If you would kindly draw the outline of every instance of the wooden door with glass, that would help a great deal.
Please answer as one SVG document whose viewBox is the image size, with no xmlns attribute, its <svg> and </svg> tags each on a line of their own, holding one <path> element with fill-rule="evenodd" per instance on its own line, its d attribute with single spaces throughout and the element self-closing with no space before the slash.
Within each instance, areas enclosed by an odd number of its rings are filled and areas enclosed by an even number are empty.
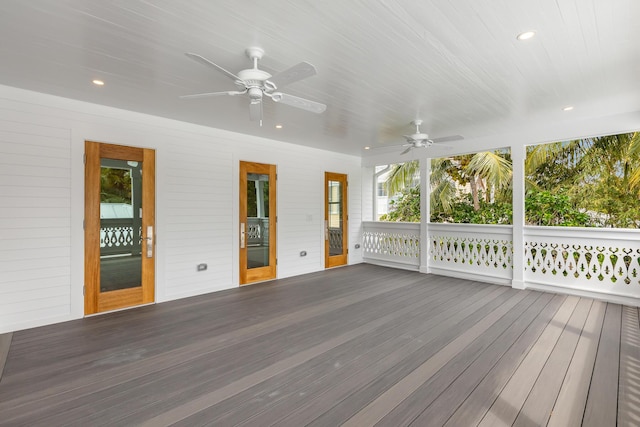
<svg viewBox="0 0 640 427">
<path fill-rule="evenodd" d="M 86 141 L 85 146 L 85 216 L 84 220 L 85 234 L 85 315 L 119 309 L 153 302 L 155 291 L 154 273 L 155 263 L 155 150 Z"/>
<path fill-rule="evenodd" d="M 276 165 L 242 161 L 240 165 L 240 173 L 239 192 L 240 196 L 239 217 L 239 235 L 240 285 L 268 280 L 276 278 L 276 220 Z"/>
<path fill-rule="evenodd" d="M 325 268 L 335 267 L 347 264 L 348 258 L 348 222 L 347 199 L 347 174 L 342 174 L 329 172 L 325 172 Z"/>
</svg>

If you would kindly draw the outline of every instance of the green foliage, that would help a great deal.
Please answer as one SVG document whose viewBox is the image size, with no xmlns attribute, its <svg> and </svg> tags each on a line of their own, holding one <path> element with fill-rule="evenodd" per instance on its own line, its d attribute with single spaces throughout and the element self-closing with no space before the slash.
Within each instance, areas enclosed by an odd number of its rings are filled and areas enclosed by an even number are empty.
<svg viewBox="0 0 640 427">
<path fill-rule="evenodd" d="M 583 212 L 590 212 L 592 218 L 588 226 L 623 228 L 640 228 L 640 133 L 636 132 L 541 145 L 527 148 L 526 171 L 528 188 L 564 194 L 569 200 L 571 205 Z M 527 209 L 527 223 L 534 223 L 541 218 L 533 216 L 537 212 Z M 569 219 L 565 221 L 569 226 L 573 220 Z M 559 226 L 564 220 L 556 219 Z M 583 222 L 577 218 L 577 223 Z"/>
<path fill-rule="evenodd" d="M 392 165 L 387 179 L 384 184 L 387 193 L 391 195 L 401 193 L 406 188 L 411 188 L 419 185 L 419 160 L 414 160 L 408 162 Z"/>
<path fill-rule="evenodd" d="M 525 218 L 528 225 L 550 226 L 640 228 L 640 132 L 629 133 L 545 144 L 527 147 L 527 156 L 525 162 Z M 440 158 L 431 160 L 430 192 L 431 222 L 493 224 L 510 224 L 512 220 L 511 196 L 512 167 L 510 153 L 502 151 L 495 151 Z M 392 211 L 381 219 L 391 221 L 419 221 L 419 199 L 415 190 L 403 190 L 401 197 L 392 206 Z M 406 177 L 414 177 L 417 165 L 413 162 L 406 170 L 398 169 L 393 173 L 396 189 L 411 184 Z"/>
<path fill-rule="evenodd" d="M 471 204 L 471 195 L 466 195 L 465 197 L 456 199 L 452 204 L 452 210 L 447 213 L 441 210 L 438 212 L 432 212 L 432 222 L 439 222 L 462 223 L 486 224 L 510 224 L 512 216 L 512 207 L 510 203 L 488 203 L 484 201 L 480 202 L 480 209 L 476 211 Z M 390 201 L 390 212 L 384 215 L 380 219 L 381 221 L 404 222 L 420 222 L 420 190 L 418 186 L 410 189 L 406 189 L 402 191 L 402 195 L 396 200 Z"/>
<path fill-rule="evenodd" d="M 552 193 L 548 191 L 542 191 L 530 190 L 526 195 L 525 201 L 526 219 L 527 225 L 544 226 L 556 226 L 585 227 L 592 226 L 592 222 L 587 214 L 579 210 L 570 200 L 568 195 L 561 193 Z"/>
<path fill-rule="evenodd" d="M 103 167 L 101 169 L 101 203 L 126 203 L 131 204 L 131 177 L 130 170 L 126 169 L 122 169 Z"/>
<path fill-rule="evenodd" d="M 568 195 L 560 193 L 554 194 L 548 191 L 541 191 L 531 190 L 526 194 L 525 203 L 527 225 L 548 226 L 591 227 L 597 225 L 597 221 L 591 219 L 589 215 L 572 204 Z M 451 209 L 448 213 L 443 210 L 432 211 L 431 222 L 485 224 L 512 224 L 512 207 L 510 203 L 500 202 L 489 203 L 480 200 L 480 209 L 476 210 L 472 206 L 471 195 L 460 197 L 451 203 Z M 403 191 L 402 196 L 395 202 L 391 202 L 392 210 L 381 218 L 382 221 L 420 222 L 420 209 L 419 188 L 412 189 Z"/>
<path fill-rule="evenodd" d="M 512 203 L 500 202 L 489 203 L 483 200 L 479 200 L 479 210 L 474 209 L 470 195 L 465 195 L 465 197 L 459 198 L 452 204 L 452 209 L 450 212 L 438 211 L 432 211 L 431 218 L 431 222 L 446 223 L 459 223 L 482 224 L 511 224 L 512 220 Z"/>
<path fill-rule="evenodd" d="M 393 199 L 389 202 L 390 206 L 390 211 L 386 214 L 382 215 L 380 219 L 382 221 L 405 222 L 420 222 L 420 190 L 419 185 L 415 187 L 403 189 L 399 198 L 395 200 Z"/>
</svg>

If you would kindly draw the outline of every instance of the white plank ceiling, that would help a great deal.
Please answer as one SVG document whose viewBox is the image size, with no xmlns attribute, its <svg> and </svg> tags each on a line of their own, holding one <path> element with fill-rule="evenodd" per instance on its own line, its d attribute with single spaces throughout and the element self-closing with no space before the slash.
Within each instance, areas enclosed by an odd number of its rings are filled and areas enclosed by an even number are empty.
<svg viewBox="0 0 640 427">
<path fill-rule="evenodd" d="M 368 155 L 363 146 L 380 147 L 402 144 L 402 134 L 411 133 L 410 121 L 418 117 L 424 120 L 423 130 L 431 136 L 464 135 L 463 143 L 561 122 L 640 112 L 640 0 L 315 0 L 189 0 L 0 0 L 0 84 L 6 85 L 354 155 Z M 231 79 L 184 56 L 185 51 L 199 53 L 234 73 L 251 65 L 243 50 L 254 45 L 266 50 L 260 67 L 274 74 L 304 60 L 314 64 L 319 74 L 292 84 L 282 91 L 326 104 L 328 109 L 320 115 L 265 100 L 264 126 L 250 121 L 247 97 L 221 97 L 185 100 L 178 95 L 236 89 Z M 517 41 L 516 34 L 533 29 L 537 35 L 529 41 Z M 93 78 L 106 81 L 102 88 L 91 84 Z M 561 111 L 567 104 L 576 107 L 570 112 Z"/>
</svg>

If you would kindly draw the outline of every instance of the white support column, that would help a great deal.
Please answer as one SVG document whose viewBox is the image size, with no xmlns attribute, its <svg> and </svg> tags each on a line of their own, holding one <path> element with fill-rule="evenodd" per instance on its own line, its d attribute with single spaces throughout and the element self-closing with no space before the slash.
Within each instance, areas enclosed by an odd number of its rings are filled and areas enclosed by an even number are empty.
<svg viewBox="0 0 640 427">
<path fill-rule="evenodd" d="M 420 208 L 421 217 L 420 224 L 420 272 L 426 273 L 430 273 L 429 258 L 429 246 L 430 241 L 429 234 L 429 229 L 428 225 L 430 221 L 430 172 L 431 158 L 423 158 L 419 160 L 420 168 L 420 195 L 421 193 Z"/>
<path fill-rule="evenodd" d="M 372 187 L 373 185 L 372 191 L 373 199 L 372 197 L 373 203 L 373 216 L 372 220 L 377 222 L 378 218 L 378 183 L 379 177 L 387 172 L 391 169 L 391 165 L 387 165 L 384 168 L 376 172 L 376 166 L 373 167 L 373 180 Z"/>
<path fill-rule="evenodd" d="M 526 155 L 526 146 L 519 144 L 511 145 L 511 153 L 513 165 L 513 197 L 512 201 L 513 221 L 513 234 L 512 238 L 513 246 L 513 268 L 512 287 L 516 289 L 525 289 L 524 276 L 524 262 L 525 258 L 524 249 L 525 200 L 525 172 L 524 163 Z"/>
<path fill-rule="evenodd" d="M 255 188 L 256 198 L 257 210 L 256 217 L 260 218 L 264 218 L 266 213 L 264 207 L 264 181 L 260 180 L 261 176 L 258 174 L 258 178 L 255 182 Z"/>
</svg>

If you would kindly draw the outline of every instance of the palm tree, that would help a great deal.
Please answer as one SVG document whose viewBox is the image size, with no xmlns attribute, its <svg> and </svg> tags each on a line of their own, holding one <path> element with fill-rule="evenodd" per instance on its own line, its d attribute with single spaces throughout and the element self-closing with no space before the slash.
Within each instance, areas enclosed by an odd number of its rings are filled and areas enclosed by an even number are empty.
<svg viewBox="0 0 640 427">
<path fill-rule="evenodd" d="M 585 155 L 586 146 L 581 139 L 567 142 L 556 142 L 532 146 L 528 146 L 525 162 L 525 182 L 526 190 L 552 190 L 561 187 L 571 186 L 572 182 L 579 170 L 578 164 L 580 159 Z"/>
<path fill-rule="evenodd" d="M 491 202 L 498 192 L 503 192 L 502 195 L 509 194 L 506 189 L 510 188 L 512 179 L 512 163 L 510 158 L 507 158 L 506 153 L 495 151 L 494 152 L 487 151 L 465 156 L 470 156 L 463 169 L 464 174 L 467 178 L 470 185 L 473 201 L 474 210 L 480 210 L 479 195 L 480 190 L 484 191 L 485 199 L 486 202 Z"/>
<path fill-rule="evenodd" d="M 640 131 L 626 134 L 613 135 L 531 146 L 527 148 L 527 156 L 525 162 L 526 186 L 527 192 L 534 190 L 555 194 L 562 192 L 568 195 L 573 206 L 599 213 L 605 220 L 605 225 L 620 227 L 640 228 L 640 136 Z M 511 200 L 512 165 L 509 153 L 495 151 L 440 158 L 431 160 L 430 192 L 432 211 L 450 213 L 460 187 L 469 186 L 475 212 L 479 210 L 481 195 L 486 202 Z M 394 166 L 385 184 L 391 195 L 400 190 L 417 185 L 418 162 L 414 161 Z"/>
<path fill-rule="evenodd" d="M 527 158 L 525 164 L 527 179 L 527 189 L 557 193 L 561 191 L 568 195 L 574 206 L 596 213 L 600 221 L 604 221 L 604 225 L 619 227 L 637 227 L 640 214 L 638 203 L 640 196 L 640 132 L 612 135 L 539 145 L 527 148 Z"/>
<path fill-rule="evenodd" d="M 456 182 L 452 176 L 452 172 L 457 170 L 454 164 L 453 158 L 447 157 L 443 158 L 431 159 L 430 192 L 431 211 L 441 211 L 447 213 L 451 213 L 453 209 L 453 204 L 458 192 Z"/>
<path fill-rule="evenodd" d="M 476 211 L 480 209 L 480 193 L 484 193 L 485 201 L 489 202 L 498 195 L 510 196 L 508 190 L 511 184 L 512 172 L 511 160 L 508 155 L 503 152 L 483 152 L 436 159 L 431 159 L 431 203 L 434 210 L 441 209 L 445 212 L 450 212 L 459 186 L 469 185 L 473 200 L 473 204 Z M 389 194 L 396 194 L 406 188 L 410 188 L 419 184 L 419 161 L 411 161 L 401 164 L 394 165 L 385 182 L 385 187 Z"/>
<path fill-rule="evenodd" d="M 384 183 L 387 194 L 393 195 L 399 193 L 406 188 L 411 188 L 419 185 L 419 161 L 414 160 L 408 162 L 392 165 L 389 173 Z"/>
</svg>

